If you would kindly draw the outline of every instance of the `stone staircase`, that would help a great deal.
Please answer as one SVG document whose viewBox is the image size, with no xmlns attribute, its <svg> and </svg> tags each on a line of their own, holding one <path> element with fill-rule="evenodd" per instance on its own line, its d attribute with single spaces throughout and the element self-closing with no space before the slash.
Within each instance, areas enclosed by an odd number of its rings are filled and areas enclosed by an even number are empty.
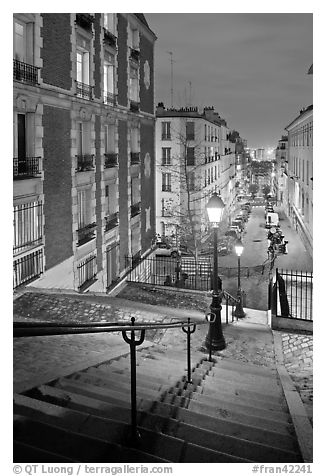
<svg viewBox="0 0 326 476">
<path fill-rule="evenodd" d="M 130 363 L 128 355 L 58 379 L 21 394 L 14 394 L 14 462 L 189 462 L 233 463 L 252 462 L 301 462 L 302 458 L 276 370 L 221 357 L 214 357 L 214 362 L 208 362 L 200 352 L 192 352 L 192 383 L 186 382 L 185 352 L 167 350 L 161 345 L 137 351 L 137 411 L 139 439 L 131 440 L 130 423 Z"/>
</svg>

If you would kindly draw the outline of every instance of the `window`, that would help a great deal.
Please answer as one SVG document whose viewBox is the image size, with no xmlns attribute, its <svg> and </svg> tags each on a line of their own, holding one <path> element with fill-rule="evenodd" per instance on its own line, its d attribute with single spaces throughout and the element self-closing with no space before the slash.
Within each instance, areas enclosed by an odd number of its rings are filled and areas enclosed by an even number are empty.
<svg viewBox="0 0 326 476">
<path fill-rule="evenodd" d="M 138 73 L 138 68 L 131 65 L 130 66 L 129 91 L 129 96 L 130 100 L 135 102 L 139 102 L 139 96 L 138 92 L 139 88 Z"/>
<path fill-rule="evenodd" d="M 22 62 L 26 62 L 27 61 L 26 54 L 26 25 L 14 19 L 14 58 Z"/>
<path fill-rule="evenodd" d="M 172 209 L 172 200 L 170 199 L 162 199 L 162 216 L 165 217 L 169 217 L 173 216 Z"/>
<path fill-rule="evenodd" d="M 194 191 L 195 189 L 195 175 L 192 171 L 188 176 L 188 179 L 189 191 Z"/>
<path fill-rule="evenodd" d="M 77 81 L 85 84 L 89 85 L 89 52 L 85 50 L 83 50 L 79 48 L 77 51 L 77 71 L 76 75 Z"/>
<path fill-rule="evenodd" d="M 207 126 L 205 123 L 204 127 L 204 131 L 205 141 L 207 140 Z"/>
<path fill-rule="evenodd" d="M 139 132 L 139 128 L 137 127 L 131 127 L 130 131 L 130 135 L 131 143 L 130 141 L 131 152 L 134 152 L 138 153 L 140 149 L 140 143 Z"/>
<path fill-rule="evenodd" d="M 112 215 L 116 213 L 118 208 L 117 191 L 117 186 L 116 182 L 113 182 L 105 186 L 105 214 L 108 215 Z"/>
<path fill-rule="evenodd" d="M 195 148 L 193 147 L 187 147 L 186 154 L 186 163 L 188 166 L 192 166 L 195 165 Z"/>
<path fill-rule="evenodd" d="M 26 157 L 26 118 L 25 114 L 17 113 L 14 117 L 15 121 L 14 126 L 14 156 L 19 158 L 17 159 L 22 159 Z"/>
<path fill-rule="evenodd" d="M 113 13 L 104 13 L 104 28 L 105 28 L 110 32 L 114 34 L 115 32 L 115 14 Z"/>
<path fill-rule="evenodd" d="M 42 219 L 42 202 L 35 201 L 35 202 L 21 204 L 14 206 L 14 233 L 13 248 L 15 253 L 20 252 L 34 245 L 39 245 L 42 241 L 42 234 L 43 230 Z"/>
<path fill-rule="evenodd" d="M 132 177 L 131 182 L 131 203 L 132 205 L 136 204 L 140 202 L 140 180 L 138 176 L 136 177 Z"/>
<path fill-rule="evenodd" d="M 186 125 L 186 140 L 193 140 L 195 139 L 194 122 L 187 122 Z"/>
<path fill-rule="evenodd" d="M 78 229 L 80 229 L 86 226 L 89 222 L 88 203 L 88 194 L 89 196 L 88 190 L 79 190 L 77 193 L 77 197 L 78 217 Z"/>
<path fill-rule="evenodd" d="M 115 70 L 114 57 L 113 55 L 109 55 L 107 54 L 105 59 L 104 62 L 104 102 L 107 103 L 112 102 L 113 98 L 114 98 L 115 88 Z"/>
<path fill-rule="evenodd" d="M 162 191 L 171 191 L 171 173 L 162 173 Z"/>
<path fill-rule="evenodd" d="M 171 165 L 171 148 L 162 148 L 162 165 Z"/>
<path fill-rule="evenodd" d="M 132 27 L 133 26 L 129 25 L 128 38 L 128 42 L 129 46 L 133 49 L 139 49 L 139 33 L 137 29 Z"/>
<path fill-rule="evenodd" d="M 162 122 L 162 140 L 170 140 L 171 138 L 171 134 L 170 127 L 171 123 L 169 122 Z"/>
</svg>

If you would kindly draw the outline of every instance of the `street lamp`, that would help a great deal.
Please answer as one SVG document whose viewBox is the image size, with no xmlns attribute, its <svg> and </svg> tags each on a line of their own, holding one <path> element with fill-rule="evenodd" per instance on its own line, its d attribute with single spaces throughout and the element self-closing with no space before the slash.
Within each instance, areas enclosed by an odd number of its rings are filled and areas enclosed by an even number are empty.
<svg viewBox="0 0 326 476">
<path fill-rule="evenodd" d="M 237 295 L 238 299 L 233 315 L 238 318 L 243 318 L 245 317 L 245 313 L 243 309 L 242 302 L 242 295 L 240 279 L 240 258 L 242 254 L 244 248 L 243 244 L 239 238 L 235 243 L 234 248 L 235 246 L 235 251 L 238 257 L 238 288 Z"/>
<path fill-rule="evenodd" d="M 206 347 L 211 350 L 223 350 L 226 346 L 222 330 L 221 315 L 222 303 L 222 283 L 218 276 L 218 239 L 217 234 L 218 226 L 221 220 L 223 212 L 225 206 L 221 198 L 215 193 L 213 193 L 206 206 L 209 221 L 212 225 L 214 230 L 214 243 L 213 256 L 214 260 L 213 275 L 213 285 L 212 302 L 210 307 L 214 320 L 210 322 L 209 330 L 205 342 Z"/>
</svg>

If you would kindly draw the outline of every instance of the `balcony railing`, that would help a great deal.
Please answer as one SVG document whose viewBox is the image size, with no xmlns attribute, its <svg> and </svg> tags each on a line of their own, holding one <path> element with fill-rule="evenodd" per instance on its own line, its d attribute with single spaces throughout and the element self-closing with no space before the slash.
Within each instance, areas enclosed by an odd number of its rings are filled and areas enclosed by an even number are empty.
<svg viewBox="0 0 326 476">
<path fill-rule="evenodd" d="M 170 166 L 171 164 L 171 159 L 169 158 L 164 158 L 163 156 L 161 163 L 162 166 Z"/>
<path fill-rule="evenodd" d="M 76 81 L 76 93 L 77 97 L 89 100 L 92 100 L 93 96 L 93 92 L 92 94 L 93 87 L 89 85 L 82 82 Z"/>
<path fill-rule="evenodd" d="M 108 45 L 112 47 L 116 48 L 117 44 L 117 40 L 116 36 L 111 33 L 108 29 L 104 28 L 103 27 L 104 31 L 104 42 Z"/>
<path fill-rule="evenodd" d="M 43 249 L 38 250 L 19 258 L 16 258 L 13 263 L 13 287 L 14 289 L 23 284 L 25 284 L 40 276 L 43 272 Z"/>
<path fill-rule="evenodd" d="M 162 191 L 171 192 L 171 185 L 162 185 Z"/>
<path fill-rule="evenodd" d="M 171 134 L 165 133 L 163 133 L 162 136 L 162 140 L 171 140 Z"/>
<path fill-rule="evenodd" d="M 40 169 L 40 163 L 41 157 L 27 157 L 23 158 L 13 158 L 13 176 L 14 180 L 21 179 L 26 179 L 33 178 L 39 176 L 41 172 Z"/>
<path fill-rule="evenodd" d="M 130 111 L 134 112 L 138 112 L 139 110 L 139 102 L 131 100 L 130 101 Z"/>
<path fill-rule="evenodd" d="M 186 140 L 195 140 L 195 136 L 194 133 L 190 133 L 186 134 Z"/>
<path fill-rule="evenodd" d="M 136 49 L 132 48 L 130 48 L 130 58 L 135 61 L 138 62 L 139 62 L 140 56 L 140 51 Z"/>
<path fill-rule="evenodd" d="M 107 168 L 117 167 L 118 165 L 118 154 L 116 153 L 106 153 L 105 155 L 104 153 L 105 160 L 104 167 Z"/>
<path fill-rule="evenodd" d="M 132 205 L 131 204 L 130 211 L 131 217 L 133 217 L 139 214 L 140 212 L 140 202 L 137 203 Z"/>
<path fill-rule="evenodd" d="M 106 232 L 118 226 L 119 220 L 119 213 L 117 212 L 115 213 L 110 215 L 106 217 L 105 218 L 105 232 Z"/>
<path fill-rule="evenodd" d="M 95 238 L 96 232 L 96 223 L 91 223 L 77 230 L 78 239 L 77 244 L 77 246 L 80 246 L 90 241 Z"/>
<path fill-rule="evenodd" d="M 77 13 L 76 16 L 76 24 L 85 29 L 86 30 L 91 31 L 92 29 L 92 25 L 94 21 L 94 16 L 91 15 L 87 13 Z"/>
<path fill-rule="evenodd" d="M 19 81 L 21 81 L 32 84 L 38 84 L 38 71 L 40 68 L 34 66 L 20 61 L 14 58 L 13 63 L 13 76 L 14 80 Z"/>
<path fill-rule="evenodd" d="M 116 98 L 117 98 L 116 94 L 107 91 L 103 91 L 103 98 L 104 104 L 108 104 L 115 105 L 117 100 Z"/>
<path fill-rule="evenodd" d="M 84 155 L 77 155 L 77 167 L 76 171 L 79 172 L 89 171 L 94 170 L 94 155 L 86 154 Z"/>
<path fill-rule="evenodd" d="M 82 291 L 88 287 L 96 281 L 97 270 L 96 255 L 91 255 L 80 263 L 77 267 L 78 273 L 78 291 Z"/>
<path fill-rule="evenodd" d="M 131 152 L 130 155 L 131 161 L 131 165 L 136 165 L 140 163 L 140 153 L 138 152 Z"/>
</svg>

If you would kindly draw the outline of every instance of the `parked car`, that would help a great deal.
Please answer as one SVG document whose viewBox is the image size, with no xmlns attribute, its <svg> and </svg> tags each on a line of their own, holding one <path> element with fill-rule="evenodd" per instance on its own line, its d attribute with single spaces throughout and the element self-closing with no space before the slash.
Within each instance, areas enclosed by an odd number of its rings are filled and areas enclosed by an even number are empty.
<svg viewBox="0 0 326 476">
<path fill-rule="evenodd" d="M 154 251 L 156 256 L 168 256 L 174 258 L 175 258 L 179 255 L 180 256 L 190 256 L 192 255 L 189 251 L 186 246 L 182 245 L 177 246 L 171 245 L 165 242 L 157 242 L 155 251 Z"/>
<path fill-rule="evenodd" d="M 279 217 L 277 213 L 268 212 L 266 215 L 265 227 L 268 228 L 275 227 L 279 227 Z"/>
</svg>

